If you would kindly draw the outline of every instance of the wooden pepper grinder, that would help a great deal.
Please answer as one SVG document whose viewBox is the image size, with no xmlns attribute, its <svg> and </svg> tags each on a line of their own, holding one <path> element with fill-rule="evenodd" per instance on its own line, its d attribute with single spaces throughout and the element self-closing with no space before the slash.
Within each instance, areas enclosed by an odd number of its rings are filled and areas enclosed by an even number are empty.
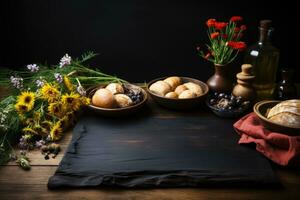
<svg viewBox="0 0 300 200">
<path fill-rule="evenodd" d="M 252 88 L 252 83 L 255 77 L 252 73 L 253 66 L 250 64 L 243 64 L 241 67 L 242 71 L 236 75 L 237 79 L 237 83 L 238 83 L 234 88 L 232 92 L 233 95 L 242 97 L 243 100 L 251 101 L 255 100 L 256 96 L 256 93 L 253 87 Z"/>
</svg>

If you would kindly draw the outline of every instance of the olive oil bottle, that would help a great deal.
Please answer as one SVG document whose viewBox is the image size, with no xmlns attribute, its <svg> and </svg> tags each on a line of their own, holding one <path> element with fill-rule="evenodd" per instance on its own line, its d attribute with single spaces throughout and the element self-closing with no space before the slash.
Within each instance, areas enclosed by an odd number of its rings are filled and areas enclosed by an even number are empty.
<svg viewBox="0 0 300 200">
<path fill-rule="evenodd" d="M 272 21 L 270 20 L 261 20 L 259 30 L 260 32 L 259 41 L 255 44 L 249 47 L 246 52 L 245 59 L 245 63 L 253 65 L 253 73 L 255 77 L 253 84 L 257 94 L 257 100 L 270 99 L 272 98 L 276 85 L 276 76 L 278 67 L 279 57 L 280 53 L 278 49 L 272 45 L 271 40 L 271 35 L 274 29 L 271 27 Z"/>
</svg>

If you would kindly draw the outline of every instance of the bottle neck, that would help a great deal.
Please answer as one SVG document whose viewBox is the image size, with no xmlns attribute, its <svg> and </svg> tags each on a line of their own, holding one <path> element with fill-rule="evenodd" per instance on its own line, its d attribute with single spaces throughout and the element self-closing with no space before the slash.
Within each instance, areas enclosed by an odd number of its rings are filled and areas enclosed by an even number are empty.
<svg viewBox="0 0 300 200">
<path fill-rule="evenodd" d="M 258 44 L 261 45 L 266 45 L 271 44 L 271 35 L 273 31 L 273 28 L 266 29 L 261 27 L 259 27 L 260 34 L 259 39 L 259 40 Z"/>
</svg>

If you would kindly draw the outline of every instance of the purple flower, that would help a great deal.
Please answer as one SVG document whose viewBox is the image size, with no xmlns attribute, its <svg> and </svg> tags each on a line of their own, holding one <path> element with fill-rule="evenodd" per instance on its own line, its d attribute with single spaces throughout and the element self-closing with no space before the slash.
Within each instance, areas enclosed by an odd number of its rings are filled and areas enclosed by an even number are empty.
<svg viewBox="0 0 300 200">
<path fill-rule="evenodd" d="M 23 88 L 23 78 L 19 77 L 16 77 L 12 76 L 11 75 L 10 80 L 12 84 L 15 88 L 19 89 Z"/>
<path fill-rule="evenodd" d="M 40 141 L 36 141 L 35 146 L 37 148 L 41 148 L 46 142 L 43 140 L 38 140 Z"/>
<path fill-rule="evenodd" d="M 19 143 L 18 145 L 20 149 L 27 149 L 29 145 L 28 146 L 28 142 L 25 136 L 24 135 L 20 138 Z"/>
<path fill-rule="evenodd" d="M 36 79 L 36 83 L 37 87 L 43 87 L 45 83 L 41 80 L 39 78 L 37 81 Z"/>
<path fill-rule="evenodd" d="M 49 136 L 48 134 L 45 140 L 47 142 L 48 142 L 52 141 L 50 134 Z"/>
<path fill-rule="evenodd" d="M 65 54 L 61 59 L 59 64 L 59 68 L 61 68 L 67 65 L 70 65 L 71 63 L 71 57 L 67 54 Z"/>
<path fill-rule="evenodd" d="M 37 72 L 39 70 L 39 66 L 35 64 L 29 64 L 28 66 L 27 64 L 27 69 L 31 71 L 32 72 Z"/>
<path fill-rule="evenodd" d="M 58 73 L 54 73 L 54 76 L 56 80 L 58 83 L 62 83 L 63 79 L 62 75 Z"/>
</svg>

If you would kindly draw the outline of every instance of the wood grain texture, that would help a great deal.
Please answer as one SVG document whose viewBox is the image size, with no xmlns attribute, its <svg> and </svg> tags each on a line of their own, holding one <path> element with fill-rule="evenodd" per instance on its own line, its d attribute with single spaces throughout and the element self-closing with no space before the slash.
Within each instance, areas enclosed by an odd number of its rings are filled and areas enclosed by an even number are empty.
<svg viewBox="0 0 300 200">
<path fill-rule="evenodd" d="M 147 199 L 160 199 L 164 200 L 175 199 L 193 200 L 204 199 L 271 199 L 299 199 L 299 188 L 300 172 L 285 170 L 276 170 L 276 171 L 284 185 L 284 188 L 275 190 L 267 189 L 262 190 L 246 189 L 206 189 L 202 188 L 180 189 L 162 189 L 140 190 L 99 189 L 85 189 L 67 190 L 49 191 L 46 186 L 49 177 L 55 172 L 56 168 L 55 166 L 34 166 L 29 172 L 21 170 L 16 166 L 2 166 L 0 169 L 0 199 L 39 199 L 43 198 L 52 199 Z"/>
<path fill-rule="evenodd" d="M 216 199 L 283 199 L 300 199 L 300 170 L 285 169 L 274 165 L 274 171 L 278 176 L 284 188 L 272 189 L 230 189 L 218 188 L 214 189 L 210 188 L 170 189 L 127 190 L 113 189 L 102 189 L 98 188 L 90 189 L 82 189 L 70 190 L 68 189 L 55 191 L 51 191 L 47 189 L 48 178 L 53 175 L 57 167 L 72 136 L 71 132 L 68 131 L 60 143 L 62 147 L 62 151 L 55 159 L 45 160 L 39 151 L 33 151 L 28 154 L 31 160 L 32 168 L 29 172 L 21 169 L 12 162 L 5 166 L 0 166 L 0 200 L 11 199 L 97 199 L 106 199 L 110 200 L 129 199 L 143 199 L 148 200 L 153 199 L 158 200 L 185 199 L 183 200 Z M 163 109 L 157 109 L 150 99 L 148 109 L 144 112 L 150 112 L 159 118 L 173 118 L 177 115 L 184 114 L 176 111 L 172 112 Z M 194 114 L 198 116 L 205 115 L 206 109 L 196 111 L 189 114 Z"/>
</svg>

